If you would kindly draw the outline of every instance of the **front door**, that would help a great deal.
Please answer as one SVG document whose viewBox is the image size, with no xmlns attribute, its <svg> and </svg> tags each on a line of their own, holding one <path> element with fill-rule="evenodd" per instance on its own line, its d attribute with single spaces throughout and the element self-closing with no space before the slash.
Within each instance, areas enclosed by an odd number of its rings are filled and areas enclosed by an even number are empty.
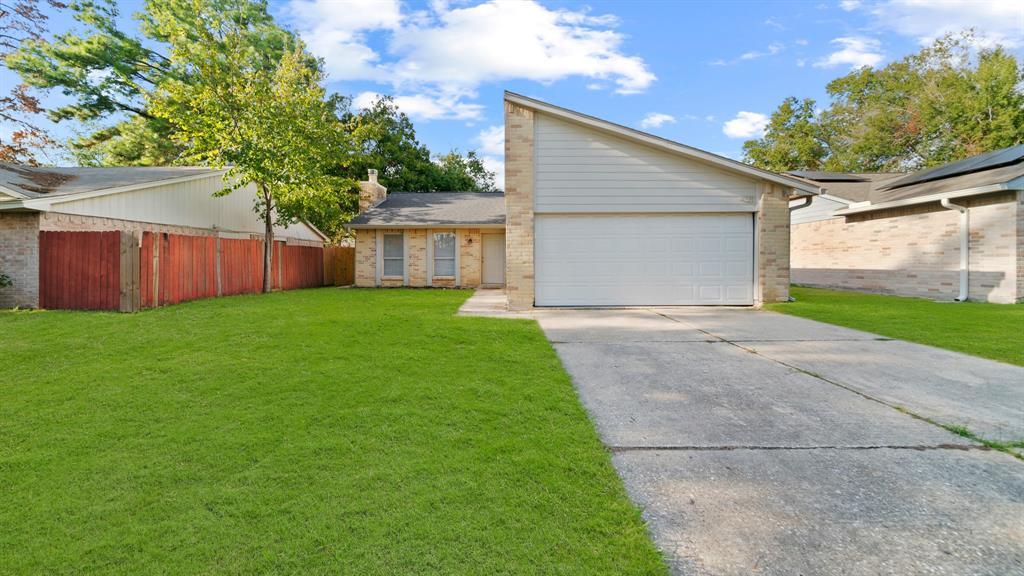
<svg viewBox="0 0 1024 576">
<path fill-rule="evenodd" d="M 505 234 L 482 234 L 482 252 L 483 264 L 482 283 L 486 285 L 503 285 L 505 281 Z"/>
</svg>

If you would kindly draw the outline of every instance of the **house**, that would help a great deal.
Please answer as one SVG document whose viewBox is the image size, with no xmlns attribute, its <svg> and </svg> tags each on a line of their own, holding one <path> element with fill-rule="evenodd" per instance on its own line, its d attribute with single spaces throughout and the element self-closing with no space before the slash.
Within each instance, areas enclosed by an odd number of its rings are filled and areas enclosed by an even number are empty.
<svg viewBox="0 0 1024 576">
<path fill-rule="evenodd" d="M 470 286 L 504 282 L 511 310 L 539 306 L 704 305 L 750 305 L 789 298 L 789 200 L 815 194 L 819 187 L 806 181 L 757 169 L 736 161 L 517 94 L 505 93 L 505 195 L 455 194 L 387 194 L 373 181 L 363 183 L 366 211 L 351 225 L 356 233 L 356 284 L 360 286 Z M 502 257 L 505 263 L 503 278 L 495 270 Z"/>
<path fill-rule="evenodd" d="M 968 299 L 1004 303 L 1024 301 L 1024 144 L 933 168 L 906 174 L 885 174 L 794 172 L 789 174 L 821 187 L 824 192 L 804 208 L 805 202 L 795 202 L 791 220 L 792 236 L 791 264 L 793 281 L 797 284 L 945 300 Z"/>
<path fill-rule="evenodd" d="M 347 226 L 356 234 L 356 262 L 355 285 L 365 287 L 381 286 L 454 287 L 503 286 L 505 271 L 505 218 L 504 195 L 500 193 L 453 192 L 441 193 L 387 193 L 387 189 L 378 183 L 376 170 L 371 170 L 367 181 L 360 183 L 360 214 Z"/>
<path fill-rule="evenodd" d="M 140 250 L 147 234 L 160 234 L 164 244 L 179 246 L 170 238 L 205 238 L 202 247 L 210 247 L 211 257 L 201 262 L 218 276 L 200 290 L 209 296 L 227 292 L 236 278 L 225 278 L 234 269 L 220 268 L 220 240 L 262 241 L 265 226 L 252 209 L 256 191 L 251 186 L 217 198 L 212 194 L 223 188 L 223 171 L 190 167 L 48 168 L 0 164 L 0 271 L 12 278 L 13 285 L 0 289 L 0 307 L 38 307 L 48 278 L 59 274 L 82 282 L 71 289 L 81 294 L 97 292 L 100 273 L 86 268 L 91 257 L 101 261 L 105 256 L 89 252 L 88 236 L 67 237 L 69 243 L 51 250 L 45 240 L 55 233 L 86 232 L 120 232 Z M 292 225 L 275 227 L 275 236 L 287 246 L 321 248 L 326 238 L 311 225 L 301 222 Z M 170 285 L 170 261 L 163 262 L 163 284 Z M 207 282 L 198 273 L 190 270 L 182 280 Z M 189 287 L 181 295 L 168 294 L 172 300 L 188 299 Z M 58 266 L 60 270 L 40 265 L 41 257 Z M 246 270 L 248 284 L 252 284 L 254 271 Z M 158 262 L 149 267 L 143 265 L 141 273 L 149 272 Z M 167 301 L 158 293 L 156 303 Z M 51 277 L 50 288 L 60 279 Z M 278 270 L 282 275 L 289 270 L 279 266 Z"/>
</svg>

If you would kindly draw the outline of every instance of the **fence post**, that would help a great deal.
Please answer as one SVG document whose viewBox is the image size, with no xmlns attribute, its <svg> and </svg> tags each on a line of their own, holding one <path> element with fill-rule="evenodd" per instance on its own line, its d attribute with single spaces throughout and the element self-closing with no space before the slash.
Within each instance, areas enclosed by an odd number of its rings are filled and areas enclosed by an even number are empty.
<svg viewBox="0 0 1024 576">
<path fill-rule="evenodd" d="M 134 232 L 120 231 L 120 268 L 119 279 L 120 293 L 119 312 L 134 312 L 139 309 L 140 297 L 139 265 L 140 255 L 140 248 Z"/>
</svg>

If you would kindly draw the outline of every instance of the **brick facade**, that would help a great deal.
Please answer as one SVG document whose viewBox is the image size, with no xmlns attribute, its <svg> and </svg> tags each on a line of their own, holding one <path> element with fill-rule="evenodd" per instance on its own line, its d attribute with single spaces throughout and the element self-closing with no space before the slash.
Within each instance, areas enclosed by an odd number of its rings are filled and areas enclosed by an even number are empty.
<svg viewBox="0 0 1024 576">
<path fill-rule="evenodd" d="M 38 237 L 40 217 L 38 213 L 26 213 L 0 212 L 0 271 L 10 277 L 13 285 L 6 287 L 0 287 L 0 308 L 8 308 L 17 307 L 34 308 L 38 306 L 39 281 L 39 242 Z"/>
<path fill-rule="evenodd" d="M 793 281 L 799 284 L 951 301 L 959 293 L 959 213 L 930 203 L 794 225 L 792 229 L 792 253 Z M 969 299 L 1006 303 L 1022 300 L 1024 212 L 1019 192 L 1005 192 L 955 201 L 970 208 L 969 272 Z"/>
<path fill-rule="evenodd" d="M 760 209 L 756 216 L 757 230 L 755 241 L 757 252 L 757 290 L 756 303 L 786 301 L 789 297 L 790 273 L 790 232 L 788 190 L 783 187 L 764 182 L 760 186 Z"/>
<path fill-rule="evenodd" d="M 454 229 L 448 228 L 432 229 L 394 229 L 382 230 L 387 233 L 403 233 L 405 237 L 405 259 L 406 280 L 394 278 L 383 278 L 379 284 L 383 287 L 436 287 L 449 288 L 456 287 L 475 288 L 481 284 L 482 268 L 481 228 Z M 437 277 L 429 278 L 429 244 L 435 232 L 455 232 L 457 237 L 459 276 L 458 281 L 451 277 Z M 356 261 L 355 286 L 360 287 L 377 287 L 376 273 L 377 259 L 377 230 L 358 229 L 356 233 Z"/>
<path fill-rule="evenodd" d="M 358 184 L 360 189 L 358 206 L 360 214 L 367 209 L 378 204 L 386 198 L 387 188 L 377 182 L 378 175 L 377 170 L 371 169 L 368 172 L 368 180 L 359 182 Z"/>
<path fill-rule="evenodd" d="M 506 290 L 509 310 L 521 310 L 531 308 L 534 304 L 534 135 L 535 111 L 505 101 L 505 188 L 506 210 Z"/>
</svg>

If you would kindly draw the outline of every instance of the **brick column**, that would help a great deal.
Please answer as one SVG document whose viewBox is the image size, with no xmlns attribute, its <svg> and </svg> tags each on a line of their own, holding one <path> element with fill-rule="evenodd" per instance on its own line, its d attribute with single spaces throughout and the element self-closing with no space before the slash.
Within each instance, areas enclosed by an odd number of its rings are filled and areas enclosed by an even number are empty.
<svg viewBox="0 0 1024 576">
<path fill-rule="evenodd" d="M 759 242 L 758 247 L 758 294 L 756 304 L 781 301 L 785 301 L 789 298 L 790 270 L 790 232 L 788 190 L 770 183 L 761 183 L 760 188 L 760 209 L 757 215 L 757 221 Z"/>
<path fill-rule="evenodd" d="M 1016 302 L 1024 302 L 1024 191 L 1018 191 L 1015 214 L 1016 222 L 1016 256 L 1015 260 L 1016 268 Z"/>
<path fill-rule="evenodd" d="M 513 310 L 530 309 L 534 303 L 534 226 L 533 209 L 534 175 L 534 111 L 505 101 L 505 191 L 506 213 L 506 288 L 509 308 Z"/>
</svg>

